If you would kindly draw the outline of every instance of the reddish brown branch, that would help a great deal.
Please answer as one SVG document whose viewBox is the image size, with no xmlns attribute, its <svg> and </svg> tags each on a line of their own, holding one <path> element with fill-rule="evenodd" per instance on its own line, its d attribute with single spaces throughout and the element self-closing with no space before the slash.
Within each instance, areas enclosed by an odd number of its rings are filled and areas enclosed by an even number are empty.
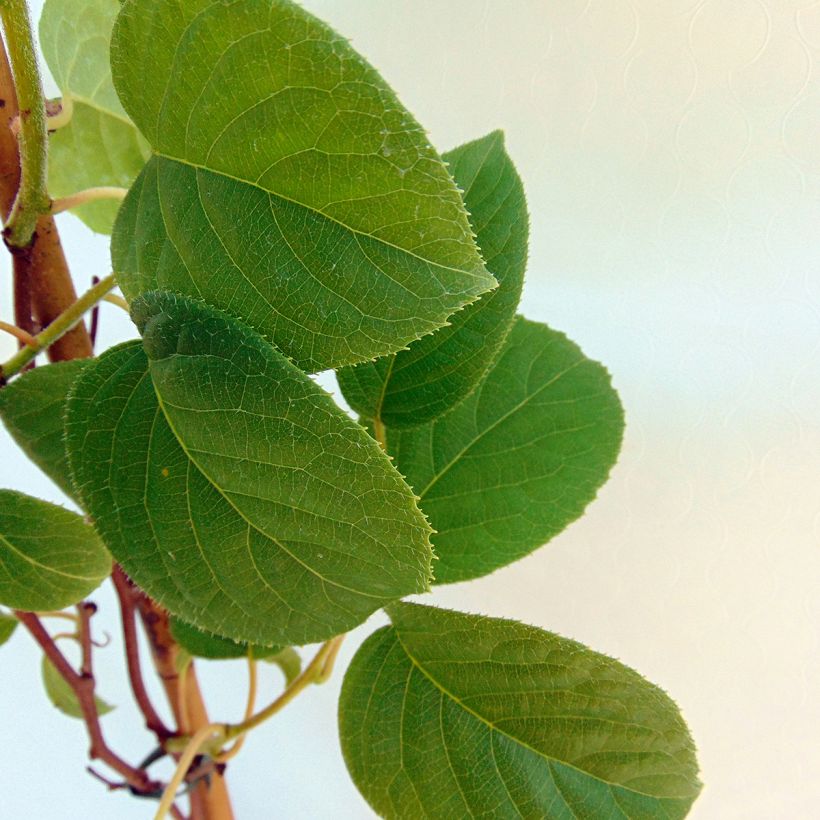
<svg viewBox="0 0 820 820">
<path fill-rule="evenodd" d="M 66 659 L 37 616 L 32 613 L 16 611 L 15 615 L 28 630 L 40 646 L 47 657 L 74 692 L 82 712 L 90 742 L 89 757 L 101 761 L 120 774 L 134 790 L 144 794 L 152 794 L 161 789 L 161 784 L 151 780 L 145 772 L 130 765 L 112 751 L 105 741 L 100 724 L 95 698 L 95 682 L 92 675 L 78 674 Z M 89 644 L 88 621 L 91 611 L 80 605 L 85 615 L 81 615 L 81 642 L 84 642 L 83 653 L 84 658 L 83 667 L 91 663 L 85 659 Z M 86 637 L 82 638 L 85 630 Z"/>
<path fill-rule="evenodd" d="M 166 695 L 181 733 L 192 734 L 210 722 L 192 662 L 184 678 L 180 676 L 179 667 L 180 649 L 171 635 L 168 614 L 153 601 L 140 591 L 136 599 L 137 608 L 140 613 L 152 650 L 154 665 L 166 691 Z M 191 795 L 191 817 L 195 820 L 233 820 L 233 814 L 224 776 L 218 769 L 210 779 L 201 781 Z"/>
<path fill-rule="evenodd" d="M 112 580 L 119 600 L 128 673 L 135 700 L 143 715 L 147 728 L 156 735 L 161 743 L 174 734 L 165 724 L 156 711 L 146 689 L 141 668 L 140 653 L 136 628 L 136 607 L 135 600 L 139 593 L 119 566 L 115 563 L 112 575 Z"/>
<path fill-rule="evenodd" d="M 31 244 L 25 248 L 12 250 L 12 263 L 15 286 L 21 289 L 18 309 L 15 295 L 15 307 L 25 319 L 27 300 L 29 324 L 32 316 L 44 328 L 76 300 L 76 292 L 73 285 L 53 217 L 48 215 L 39 219 Z M 8 217 L 16 197 L 20 181 L 20 162 L 17 138 L 11 127 L 19 112 L 13 78 L 5 49 L 0 42 L 0 109 L 4 118 L 0 121 L 0 211 L 4 220 Z M 92 356 L 92 347 L 85 326 L 81 323 L 50 348 L 48 354 L 51 361 L 58 361 Z M 31 331 L 17 318 L 17 324 L 25 330 Z"/>
</svg>

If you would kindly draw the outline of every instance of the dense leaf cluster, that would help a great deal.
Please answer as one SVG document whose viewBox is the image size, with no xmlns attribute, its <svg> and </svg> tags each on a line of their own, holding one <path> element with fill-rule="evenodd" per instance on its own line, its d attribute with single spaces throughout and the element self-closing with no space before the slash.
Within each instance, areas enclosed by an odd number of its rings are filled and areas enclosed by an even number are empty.
<svg viewBox="0 0 820 820">
<path fill-rule="evenodd" d="M 89 361 L 38 367 L 0 392 L 0 417 L 29 456 L 85 511 L 89 520 L 11 491 L 0 493 L 0 604 L 19 609 L 55 609 L 81 600 L 108 574 L 112 556 L 138 585 L 172 613 L 176 639 L 193 654 L 217 658 L 269 655 L 344 633 L 385 607 L 393 623 L 365 641 L 346 676 L 340 707 L 341 742 L 352 776 L 372 807 L 385 817 L 683 817 L 700 789 L 692 742 L 673 702 L 635 672 L 572 641 L 524 625 L 398 602 L 437 584 L 484 576 L 534 551 L 580 516 L 609 475 L 621 443 L 624 415 L 607 373 L 561 333 L 516 315 L 526 267 L 529 219 L 522 184 L 498 131 L 440 156 L 385 81 L 341 36 L 288 0 L 48 0 L 41 25 L 43 51 L 74 115 L 52 140 L 51 192 L 63 194 L 92 184 L 130 187 L 120 211 L 104 202 L 79 213 L 93 229 L 112 233 L 112 263 L 140 336 Z M 308 374 L 334 368 L 355 421 Z M 65 697 L 46 669 L 52 699 Z M 3 618 L 0 641 L 14 628 Z"/>
</svg>

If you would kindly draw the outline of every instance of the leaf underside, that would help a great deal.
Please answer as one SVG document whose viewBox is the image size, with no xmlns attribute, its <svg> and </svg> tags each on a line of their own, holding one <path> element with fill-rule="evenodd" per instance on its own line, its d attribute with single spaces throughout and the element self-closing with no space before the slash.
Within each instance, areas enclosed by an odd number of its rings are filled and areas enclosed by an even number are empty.
<svg viewBox="0 0 820 820">
<path fill-rule="evenodd" d="M 490 367 L 513 323 L 523 284 L 527 258 L 529 220 L 522 183 L 505 149 L 503 133 L 497 131 L 445 154 L 444 158 L 461 188 L 472 226 L 487 266 L 499 282 L 499 287 L 452 317 L 449 326 L 410 345 L 409 349 L 376 361 L 342 369 L 338 373 L 339 385 L 352 408 L 364 418 L 376 419 L 393 428 L 413 427 L 429 422 L 469 396 Z"/>
<path fill-rule="evenodd" d="M 447 583 L 485 575 L 534 551 L 580 516 L 606 480 L 619 452 L 623 431 L 623 411 L 606 369 L 585 357 L 578 347 L 562 334 L 540 324 L 519 318 L 487 377 L 464 403 L 430 424 L 408 430 L 387 430 L 388 452 L 395 457 L 396 466 L 420 498 L 420 504 L 436 532 L 432 540 L 438 560 L 434 566 L 437 583 Z"/>
<path fill-rule="evenodd" d="M 264 659 L 281 652 L 283 647 L 258 647 L 243 643 L 237 642 L 225 637 L 204 631 L 178 618 L 171 616 L 170 621 L 170 629 L 172 636 L 177 643 L 192 656 L 215 660 L 222 660 L 252 657 Z"/>
<path fill-rule="evenodd" d="M 0 490 L 0 604 L 14 609 L 30 611 L 55 610 L 77 603 L 98 587 L 111 570 L 110 557 L 94 531 L 79 515 L 47 502 L 9 490 Z"/>
<path fill-rule="evenodd" d="M 675 704 L 662 691 L 625 666 L 568 639 L 517 623 L 400 603 L 389 608 L 393 626 L 380 629 L 361 646 L 346 675 L 340 701 L 340 732 L 345 759 L 354 782 L 374 809 L 386 818 L 523 818 L 559 820 L 606 818 L 683 818 L 700 790 L 693 742 Z"/>
<path fill-rule="evenodd" d="M 458 189 L 421 129 L 377 73 L 344 40 L 296 4 L 282 0 L 188 0 L 126 0 L 112 37 L 112 70 L 121 101 L 155 152 L 121 209 L 112 242 L 112 258 L 123 290 L 128 298 L 159 288 L 198 297 L 241 317 L 305 369 L 313 371 L 359 362 L 393 352 L 444 325 L 450 315 L 496 285 L 480 259 Z"/>
<path fill-rule="evenodd" d="M 81 377 L 69 402 L 67 439 L 72 472 L 82 497 L 117 560 L 143 589 L 183 620 L 233 640 L 266 645 L 297 645 L 321 640 L 354 627 L 387 602 L 428 588 L 430 576 L 429 526 L 415 505 L 414 497 L 376 443 L 332 402 L 326 393 L 253 332 L 215 310 L 176 296 L 153 294 L 136 302 L 133 310 L 150 357 L 150 377 L 144 350 L 135 342 L 107 352 Z"/>
<path fill-rule="evenodd" d="M 41 664 L 41 675 L 45 691 L 50 702 L 61 712 L 67 716 L 78 719 L 84 719 L 83 712 L 76 694 L 47 657 L 43 656 Z M 113 711 L 114 707 L 95 695 L 95 702 L 97 710 L 97 714 L 101 717 Z"/>
<path fill-rule="evenodd" d="M 69 97 L 73 110 L 71 121 L 51 135 L 49 142 L 49 192 L 54 197 L 63 197 L 84 189 L 99 186 L 130 187 L 149 156 L 149 147 L 128 118 L 114 90 L 110 67 L 109 48 L 111 30 L 121 6 L 118 0 L 46 0 L 40 20 L 40 41 L 45 59 L 62 93 L 64 104 Z M 83 205 L 74 211 L 91 229 L 104 234 L 110 234 L 120 203 L 114 200 L 101 200 Z"/>
</svg>

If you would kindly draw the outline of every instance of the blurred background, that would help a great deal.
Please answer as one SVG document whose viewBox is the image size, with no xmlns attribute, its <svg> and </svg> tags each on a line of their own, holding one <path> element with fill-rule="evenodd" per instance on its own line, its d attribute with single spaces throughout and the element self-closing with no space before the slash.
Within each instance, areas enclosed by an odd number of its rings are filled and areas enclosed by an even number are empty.
<svg viewBox="0 0 820 820">
<path fill-rule="evenodd" d="M 820 801 L 820 550 L 820 3 L 801 0 L 419 0 L 311 0 L 303 5 L 330 22 L 379 68 L 442 151 L 500 127 L 527 188 L 532 224 L 531 255 L 522 311 L 561 330 L 609 367 L 625 404 L 628 424 L 623 452 L 611 480 L 584 517 L 537 554 L 485 579 L 434 591 L 431 603 L 517 619 L 569 636 L 622 660 L 662 686 L 679 703 L 696 739 L 705 787 L 691 817 L 754 820 L 817 818 Z M 49 708 L 39 683 L 39 653 L 21 629 L 0 654 L 0 716 L 5 760 L 0 770 L 0 817 L 148 819 L 153 806 L 106 790 L 84 774 L 86 743 L 83 727 Z M 250 738 L 229 779 L 239 820 L 372 817 L 346 775 L 335 732 L 339 673 L 329 685 L 311 690 Z M 148 752 L 122 673 L 118 635 L 98 656 L 102 695 L 119 708 L 103 721 L 114 746 L 132 760 Z M 110 271 L 107 242 L 69 215 L 58 217 L 79 290 Z M 242 712 L 246 688 L 244 664 L 201 664 L 200 675 L 217 717 L 230 720 Z M 1 484 L 65 504 L 59 492 L 26 461 L 3 431 L 0 435 Z M 100 340 L 104 346 L 136 334 L 124 314 L 105 305 Z M 380 620 L 376 617 L 345 644 L 340 669 Z M 102 590 L 99 624 L 116 625 L 113 595 Z M 9 275 L 3 269 L 0 314 L 10 315 Z M 274 669 L 267 670 L 261 700 L 281 686 Z M 3 359 L 13 349 L 0 338 Z"/>
</svg>

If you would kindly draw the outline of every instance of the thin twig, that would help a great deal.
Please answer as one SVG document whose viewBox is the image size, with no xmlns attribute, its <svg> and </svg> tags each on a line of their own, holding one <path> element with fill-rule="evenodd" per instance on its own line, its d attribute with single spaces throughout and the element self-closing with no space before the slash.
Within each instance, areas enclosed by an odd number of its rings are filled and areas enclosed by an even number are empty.
<svg viewBox="0 0 820 820">
<path fill-rule="evenodd" d="M 155 793 L 161 788 L 161 784 L 152 781 L 145 772 L 131 766 L 110 749 L 105 741 L 100 724 L 94 695 L 95 685 L 93 677 L 85 677 L 74 670 L 49 634 L 45 629 L 37 616 L 29 612 L 15 611 L 15 616 L 28 629 L 47 657 L 73 691 L 81 709 L 90 741 L 89 756 L 93 759 L 98 759 L 120 774 L 132 788 L 140 793 Z"/>
<path fill-rule="evenodd" d="M 157 736 L 161 743 L 173 734 L 157 713 L 145 686 L 141 668 L 140 653 L 136 627 L 135 589 L 119 565 L 115 564 L 112 573 L 112 580 L 119 600 L 128 673 L 135 700 L 143 715 L 147 728 Z"/>
<path fill-rule="evenodd" d="M 89 332 L 92 348 L 96 348 L 96 341 L 99 325 L 99 302 L 92 308 L 89 326 Z M 96 286 L 100 281 L 99 276 L 93 275 L 91 283 L 92 287 Z"/>
<path fill-rule="evenodd" d="M 1 320 L 0 321 L 0 330 L 1 330 L 15 337 L 22 346 L 35 346 L 37 343 L 36 338 L 22 328 L 16 326 Z"/>
<path fill-rule="evenodd" d="M 99 186 L 78 192 L 65 197 L 54 199 L 51 204 L 51 213 L 56 214 L 71 210 L 88 203 L 101 200 L 111 200 L 122 201 L 127 194 L 127 189 L 119 187 L 107 186 Z"/>
<path fill-rule="evenodd" d="M 93 666 L 92 662 L 93 642 L 91 632 L 91 618 L 96 611 L 96 605 L 88 601 L 84 601 L 77 605 L 79 624 L 78 632 L 81 649 L 81 663 L 80 672 L 82 677 L 86 679 L 93 679 Z"/>
<path fill-rule="evenodd" d="M 249 686 L 245 712 L 243 718 L 244 721 L 248 721 L 252 716 L 254 711 L 257 691 L 257 661 L 249 655 L 248 662 Z M 225 763 L 236 756 L 241 750 L 247 736 L 243 733 L 235 742 L 231 748 L 221 753 L 217 758 L 218 762 Z"/>
</svg>

